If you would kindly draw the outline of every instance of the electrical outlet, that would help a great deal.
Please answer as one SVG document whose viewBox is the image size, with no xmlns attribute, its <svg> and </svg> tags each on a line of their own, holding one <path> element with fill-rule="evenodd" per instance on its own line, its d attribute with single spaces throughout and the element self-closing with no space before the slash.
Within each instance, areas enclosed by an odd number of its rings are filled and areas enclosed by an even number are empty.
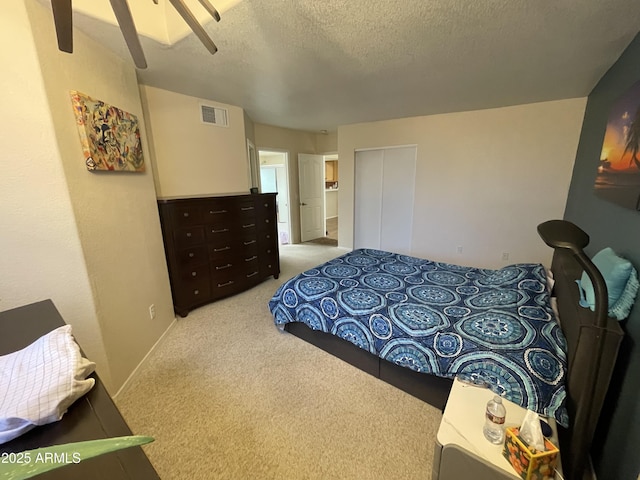
<svg viewBox="0 0 640 480">
<path fill-rule="evenodd" d="M 149 307 L 149 311 L 150 319 L 154 319 L 156 315 L 155 306 L 156 305 L 152 304 Z"/>
<path fill-rule="evenodd" d="M 463 247 L 460 245 L 458 245 L 456 250 L 458 254 L 462 254 L 463 250 Z"/>
<path fill-rule="evenodd" d="M 502 260 L 504 261 L 508 261 L 509 259 L 509 253 L 507 252 L 503 252 L 502 255 Z"/>
</svg>

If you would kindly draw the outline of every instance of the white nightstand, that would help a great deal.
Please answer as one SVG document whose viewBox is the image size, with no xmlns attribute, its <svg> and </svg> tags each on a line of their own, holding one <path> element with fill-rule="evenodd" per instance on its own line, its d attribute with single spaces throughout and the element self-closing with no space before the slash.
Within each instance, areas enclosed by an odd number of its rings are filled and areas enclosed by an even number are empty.
<svg viewBox="0 0 640 480">
<path fill-rule="evenodd" d="M 465 384 L 456 379 L 453 383 L 438 432 L 434 455 L 433 470 L 433 480 L 458 480 L 469 478 L 476 480 L 512 480 L 520 478 L 510 464 L 502 455 L 502 445 L 494 445 L 486 440 L 482 431 L 486 404 L 495 394 L 487 388 L 481 388 Z M 526 410 L 510 401 L 502 399 L 506 409 L 506 426 L 519 426 L 524 418 Z M 554 419 L 547 419 L 553 431 L 553 435 L 549 439 L 558 446 L 556 425 Z M 557 470 L 561 471 L 559 458 Z"/>
</svg>

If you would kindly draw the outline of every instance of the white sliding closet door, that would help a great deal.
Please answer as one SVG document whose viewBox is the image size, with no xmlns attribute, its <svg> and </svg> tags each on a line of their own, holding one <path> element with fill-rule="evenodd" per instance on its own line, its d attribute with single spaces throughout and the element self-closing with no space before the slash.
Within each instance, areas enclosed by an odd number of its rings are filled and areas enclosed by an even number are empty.
<svg viewBox="0 0 640 480">
<path fill-rule="evenodd" d="M 354 234 L 354 248 L 380 248 L 380 233 L 382 217 L 382 183 L 384 154 L 382 150 L 356 151 L 355 162 L 355 201 Z"/>
<path fill-rule="evenodd" d="M 411 254 L 411 245 L 415 186 L 416 146 L 403 147 L 361 151 L 356 152 L 355 163 L 355 207 L 354 248 L 375 248 L 400 253 Z"/>
</svg>

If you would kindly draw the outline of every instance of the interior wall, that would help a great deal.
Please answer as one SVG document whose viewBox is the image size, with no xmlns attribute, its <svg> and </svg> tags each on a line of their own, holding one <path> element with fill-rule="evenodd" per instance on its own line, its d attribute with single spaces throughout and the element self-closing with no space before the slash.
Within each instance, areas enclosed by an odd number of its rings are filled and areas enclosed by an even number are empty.
<svg viewBox="0 0 640 480">
<path fill-rule="evenodd" d="M 547 219 L 562 218 L 586 102 L 586 98 L 579 98 L 494 109 L 428 116 L 342 126 L 338 130 L 338 150 L 340 163 L 339 216 L 339 246 L 353 248 L 354 194 L 354 153 L 356 149 L 377 148 L 417 144 L 417 156 L 412 245 L 412 255 L 459 264 L 495 268 L 511 263 L 530 262 L 550 263 L 552 252 L 536 235 L 536 226 Z M 509 258 L 503 261 L 503 253 L 508 253 Z"/>
<path fill-rule="evenodd" d="M 317 134 L 313 133 L 288 129 L 255 123 L 255 128 L 256 148 L 259 150 L 267 150 L 271 149 L 276 150 L 285 151 L 289 153 L 289 172 L 290 206 L 292 243 L 300 243 L 300 207 L 298 165 L 298 153 L 316 153 Z"/>
<path fill-rule="evenodd" d="M 110 373 L 91 291 L 91 287 L 60 156 L 54 132 L 38 58 L 24 1 L 0 2 L 0 43 L 6 47 L 0 49 L 0 60 L 3 66 L 3 73 L 0 77 L 0 102 L 3 114 L 0 118 L 0 163 L 3 172 L 0 176 L 0 223 L 2 227 L 0 238 L 0 309 L 5 310 L 50 298 L 67 322 L 73 327 L 73 332 L 88 356 L 98 364 L 99 373 L 105 382 L 110 381 Z"/>
<path fill-rule="evenodd" d="M 593 188 L 610 109 L 617 99 L 640 79 L 640 34 L 634 40 L 615 64 L 600 81 L 589 96 L 566 208 L 565 218 L 579 226 L 590 235 L 590 243 L 585 252 L 591 255 L 608 246 L 631 261 L 640 273 L 640 212 L 625 208 L 606 201 L 595 195 Z M 598 478 L 635 479 L 640 473 L 640 459 L 632 446 L 640 445 L 640 351 L 640 298 L 637 298 L 628 320 L 622 323 L 626 335 L 622 345 L 613 379 L 598 426 L 592 451 Z M 633 116 L 636 112 L 628 112 Z"/>
<path fill-rule="evenodd" d="M 27 2 L 28 9 L 52 121 L 48 128 L 55 134 L 93 294 L 95 308 L 112 378 L 107 386 L 112 393 L 118 390 L 174 320 L 173 308 L 161 234 L 152 170 L 135 68 L 130 61 L 121 59 L 78 30 L 74 30 L 74 52 L 70 55 L 57 50 L 51 10 L 35 2 Z M 69 90 L 76 90 L 136 115 L 139 121 L 146 169 L 145 173 L 90 172 L 86 169 L 77 126 L 69 94 Z M 155 318 L 151 320 L 149 308 L 152 303 L 155 307 Z"/>
<path fill-rule="evenodd" d="M 338 140 L 337 131 L 329 132 L 325 134 L 320 133 L 316 134 L 316 146 L 315 153 L 321 154 L 332 153 L 337 152 L 338 148 Z"/>
<path fill-rule="evenodd" d="M 249 192 L 249 172 L 244 113 L 240 107 L 177 93 L 153 87 L 140 85 L 146 119 L 151 133 L 150 138 L 156 171 L 156 190 L 159 198 L 202 195 L 245 193 Z M 201 103 L 228 108 L 229 127 L 222 127 L 201 123 L 200 110 Z"/>
</svg>

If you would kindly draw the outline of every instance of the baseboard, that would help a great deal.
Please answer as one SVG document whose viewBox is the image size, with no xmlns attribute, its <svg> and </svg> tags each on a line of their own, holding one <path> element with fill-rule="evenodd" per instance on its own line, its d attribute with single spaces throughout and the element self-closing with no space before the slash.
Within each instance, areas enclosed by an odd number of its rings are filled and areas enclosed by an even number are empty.
<svg viewBox="0 0 640 480">
<path fill-rule="evenodd" d="M 137 374 L 150 355 L 152 354 L 164 339 L 168 333 L 177 323 L 177 319 L 174 317 L 173 321 L 161 336 L 154 344 L 151 348 L 135 368 L 115 394 L 111 396 L 115 400 L 128 386 Z"/>
</svg>

